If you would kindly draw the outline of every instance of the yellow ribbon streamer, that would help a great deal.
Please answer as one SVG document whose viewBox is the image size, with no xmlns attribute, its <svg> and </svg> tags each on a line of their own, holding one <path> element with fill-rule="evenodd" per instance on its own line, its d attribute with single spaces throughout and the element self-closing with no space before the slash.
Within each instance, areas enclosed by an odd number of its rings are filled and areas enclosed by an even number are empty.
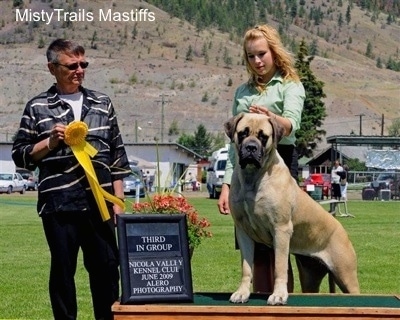
<svg viewBox="0 0 400 320">
<path fill-rule="evenodd" d="M 65 143 L 70 146 L 77 160 L 84 170 L 98 207 L 103 220 L 106 221 L 110 219 L 110 215 L 105 202 L 105 199 L 117 205 L 125 211 L 125 205 L 122 200 L 109 193 L 102 188 L 99 183 L 92 164 L 90 157 L 94 157 L 98 151 L 91 145 L 85 141 L 88 130 L 86 123 L 79 121 L 74 121 L 67 126 L 65 132 Z"/>
</svg>

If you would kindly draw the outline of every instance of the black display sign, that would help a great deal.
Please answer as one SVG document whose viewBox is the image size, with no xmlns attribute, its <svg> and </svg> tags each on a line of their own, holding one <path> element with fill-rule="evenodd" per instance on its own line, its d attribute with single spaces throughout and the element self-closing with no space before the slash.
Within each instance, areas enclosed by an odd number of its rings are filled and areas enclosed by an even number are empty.
<svg viewBox="0 0 400 320">
<path fill-rule="evenodd" d="M 187 231 L 186 214 L 123 214 L 117 216 L 117 225 L 122 289 L 121 304 L 149 303 L 154 302 L 171 301 L 193 302 L 192 279 Z"/>
</svg>

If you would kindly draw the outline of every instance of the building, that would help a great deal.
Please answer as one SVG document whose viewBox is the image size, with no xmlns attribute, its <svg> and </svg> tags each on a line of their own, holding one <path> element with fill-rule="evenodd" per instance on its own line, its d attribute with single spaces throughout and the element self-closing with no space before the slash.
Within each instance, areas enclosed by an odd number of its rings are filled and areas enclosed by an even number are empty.
<svg viewBox="0 0 400 320">
<path fill-rule="evenodd" d="M 158 181 L 161 188 L 170 187 L 177 183 L 181 179 L 183 179 L 187 169 L 191 166 L 198 164 L 198 177 L 206 164 L 204 164 L 205 158 L 180 144 L 174 143 L 126 143 L 125 146 L 128 156 L 132 159 L 142 159 L 146 161 L 146 166 L 141 169 L 148 171 L 152 174 L 156 176 L 154 186 L 158 187 Z M 16 168 L 11 156 L 12 142 L 0 142 L 0 171 L 14 172 Z"/>
</svg>

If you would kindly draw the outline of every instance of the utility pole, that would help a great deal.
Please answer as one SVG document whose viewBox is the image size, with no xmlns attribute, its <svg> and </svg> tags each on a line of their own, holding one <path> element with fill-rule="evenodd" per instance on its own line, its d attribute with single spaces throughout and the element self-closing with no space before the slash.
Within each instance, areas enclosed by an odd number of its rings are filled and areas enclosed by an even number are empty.
<svg viewBox="0 0 400 320">
<path fill-rule="evenodd" d="M 164 134 L 164 105 L 170 101 L 166 101 L 164 97 L 168 96 L 169 95 L 162 94 L 161 96 L 160 94 L 161 100 L 156 100 L 157 104 L 159 102 L 161 102 L 161 143 L 163 142 Z"/>
<path fill-rule="evenodd" d="M 360 114 L 355 116 L 359 116 L 360 118 L 359 131 L 359 135 L 362 136 L 362 117 L 366 115 L 364 114 Z"/>
<path fill-rule="evenodd" d="M 137 144 L 138 140 L 138 123 L 136 119 L 135 121 L 135 141 Z"/>
<path fill-rule="evenodd" d="M 384 114 L 382 114 L 381 123 L 381 136 L 385 135 L 384 134 Z"/>
</svg>

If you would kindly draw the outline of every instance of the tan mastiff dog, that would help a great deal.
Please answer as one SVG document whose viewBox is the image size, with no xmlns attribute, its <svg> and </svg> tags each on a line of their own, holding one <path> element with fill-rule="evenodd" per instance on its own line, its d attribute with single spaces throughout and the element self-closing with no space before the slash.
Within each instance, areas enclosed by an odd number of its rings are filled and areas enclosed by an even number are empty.
<svg viewBox="0 0 400 320">
<path fill-rule="evenodd" d="M 236 162 L 231 182 L 229 200 L 230 208 L 236 229 L 236 234 L 242 258 L 242 278 L 239 288 L 230 297 L 230 302 L 241 303 L 248 301 L 252 277 L 254 242 L 264 243 L 275 250 L 275 280 L 273 292 L 266 301 L 270 305 L 285 305 L 288 299 L 287 276 L 289 253 L 295 253 L 299 269 L 302 292 L 318 292 L 323 277 L 329 272 L 333 275 L 335 282 L 344 293 L 359 294 L 359 285 L 357 275 L 357 261 L 355 252 L 346 232 L 342 225 L 299 187 L 276 149 L 277 144 L 283 133 L 283 129 L 274 121 L 265 115 L 250 113 L 242 113 L 225 123 L 225 130 L 236 149 Z M 311 258 L 319 259 L 319 263 L 310 263 Z"/>
</svg>

